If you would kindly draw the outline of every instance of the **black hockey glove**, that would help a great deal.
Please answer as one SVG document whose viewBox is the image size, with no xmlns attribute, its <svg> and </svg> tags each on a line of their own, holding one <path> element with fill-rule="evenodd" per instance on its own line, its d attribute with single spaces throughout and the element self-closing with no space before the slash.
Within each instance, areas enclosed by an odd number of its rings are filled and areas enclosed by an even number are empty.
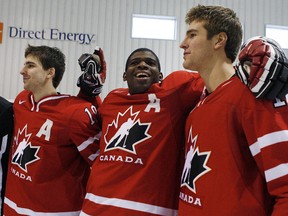
<svg viewBox="0 0 288 216">
<path fill-rule="evenodd" d="M 99 50 L 97 49 L 96 48 L 93 54 L 87 54 L 89 53 L 82 54 L 78 60 L 80 67 L 83 72 L 78 79 L 77 84 L 77 85 L 85 95 L 90 97 L 94 97 L 100 94 L 102 90 L 106 77 L 106 63 L 104 57 L 103 50 L 100 48 Z M 99 57 L 100 61 L 101 62 L 97 61 L 97 56 Z"/>
<path fill-rule="evenodd" d="M 284 98 L 288 91 L 288 62 L 284 52 L 277 42 L 269 38 L 257 36 L 250 39 L 241 46 L 240 52 L 236 61 L 236 74 L 239 76 L 243 83 L 247 85 L 257 98 L 268 98 L 266 99 Z"/>
</svg>

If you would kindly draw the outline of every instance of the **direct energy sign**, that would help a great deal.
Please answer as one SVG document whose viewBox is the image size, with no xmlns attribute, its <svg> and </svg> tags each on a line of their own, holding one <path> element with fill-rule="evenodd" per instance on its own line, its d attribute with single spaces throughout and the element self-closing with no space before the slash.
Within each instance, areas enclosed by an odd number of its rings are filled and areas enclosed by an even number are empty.
<svg viewBox="0 0 288 216">
<path fill-rule="evenodd" d="M 60 31 L 57 28 L 45 29 L 38 31 L 29 30 L 25 30 L 20 27 L 9 27 L 9 37 L 12 38 L 30 39 L 47 40 L 73 41 L 81 44 L 85 44 L 89 45 L 92 41 L 95 36 L 95 34 L 77 33 L 66 32 Z M 0 31 L 1 31 L 1 24 L 0 22 Z M 0 33 L 1 34 L 3 33 L 1 32 Z"/>
</svg>

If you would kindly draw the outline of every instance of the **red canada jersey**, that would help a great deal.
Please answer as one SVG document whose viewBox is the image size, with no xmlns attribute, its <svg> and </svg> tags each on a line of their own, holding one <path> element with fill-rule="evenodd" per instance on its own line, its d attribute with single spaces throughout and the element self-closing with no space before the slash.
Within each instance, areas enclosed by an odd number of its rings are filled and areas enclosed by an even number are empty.
<svg viewBox="0 0 288 216">
<path fill-rule="evenodd" d="M 13 107 L 15 115 L 14 137 L 10 154 L 10 161 L 8 169 L 7 185 L 5 197 L 4 213 L 6 216 L 23 215 L 70 215 L 79 215 L 84 197 L 86 192 L 85 188 L 92 163 L 96 158 L 99 147 L 100 132 L 99 125 L 95 117 L 97 112 L 96 108 L 89 103 L 79 98 L 67 95 L 56 95 L 43 98 L 36 104 L 31 93 L 25 90 L 16 97 Z"/>
<path fill-rule="evenodd" d="M 288 123 L 288 116 L 287 101 L 257 99 L 243 83 L 236 76 L 223 83 L 212 93 L 200 101 L 189 115 L 186 124 L 186 159 L 181 179 L 181 185 L 179 211 L 179 216 L 195 215 L 208 216 L 257 216 L 272 215 L 288 215 Z"/>
<path fill-rule="evenodd" d="M 186 117 L 199 100 L 203 87 L 203 83 L 198 74 L 180 71 L 171 74 L 160 83 L 152 85 L 148 91 L 144 93 L 130 95 L 127 89 L 122 88 L 114 90 L 107 95 L 99 109 L 103 123 L 102 135 L 100 145 L 100 154 L 93 165 L 87 188 L 87 194 L 84 201 L 81 215 L 122 216 L 134 216 L 163 215 L 168 216 L 177 215 L 181 171 L 184 160 L 184 145 L 185 123 Z"/>
</svg>

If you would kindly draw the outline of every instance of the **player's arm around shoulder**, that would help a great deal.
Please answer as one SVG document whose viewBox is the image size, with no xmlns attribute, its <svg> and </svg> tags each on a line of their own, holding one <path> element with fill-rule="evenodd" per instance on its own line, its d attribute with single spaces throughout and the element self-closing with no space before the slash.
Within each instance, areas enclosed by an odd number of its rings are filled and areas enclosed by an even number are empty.
<svg viewBox="0 0 288 216">
<path fill-rule="evenodd" d="M 187 93 L 188 94 L 192 93 L 196 91 L 202 91 L 204 84 L 198 72 L 193 71 L 177 70 L 179 71 L 174 71 L 170 73 L 167 77 L 162 80 L 161 84 L 160 84 L 162 89 L 169 90 L 175 90 L 183 88 L 185 86 L 189 86 L 189 90 L 187 89 L 183 94 Z"/>
<path fill-rule="evenodd" d="M 91 103 L 82 99 L 75 97 L 70 97 L 70 104 L 67 108 L 67 115 L 69 115 L 69 119 L 67 127 L 69 127 L 68 132 L 69 130 L 69 137 L 72 143 L 76 145 L 78 150 L 85 160 L 91 165 L 97 157 L 97 153 L 99 149 L 99 145 L 101 133 L 101 127 L 99 119 L 98 109 Z"/>
<path fill-rule="evenodd" d="M 272 101 L 270 100 L 265 100 L 266 105 L 268 105 L 270 109 L 267 108 L 267 112 L 264 113 L 267 114 L 267 117 L 263 115 L 263 124 L 262 128 L 270 128 L 270 132 L 269 130 L 260 137 L 258 138 L 257 142 L 252 145 L 249 149 L 253 149 L 254 158 L 261 159 L 264 169 L 265 180 L 266 180 L 268 190 L 272 197 L 275 197 L 275 202 L 272 215 L 288 215 L 288 159 L 287 155 L 288 149 L 288 100 L 287 96 L 283 99 L 279 99 L 277 98 Z M 260 153 L 254 148 L 259 149 Z"/>
<path fill-rule="evenodd" d="M 166 90 L 171 90 L 176 93 L 178 94 L 177 100 L 181 103 L 181 107 L 185 110 L 190 109 L 189 111 L 197 104 L 203 91 L 204 85 L 204 83 L 198 72 L 194 71 L 178 70 L 179 71 L 174 71 L 167 76 L 161 83 L 161 87 Z"/>
<path fill-rule="evenodd" d="M 247 108 L 243 111 L 242 120 L 242 126 L 249 145 L 249 149 L 263 178 L 267 185 L 268 192 L 274 200 L 275 202 L 272 215 L 288 215 L 288 159 L 287 155 L 288 149 L 288 106 L 287 108 L 288 98 L 284 99 L 277 99 L 272 100 L 264 99 L 257 99 L 252 95 L 248 96 L 246 93 L 246 101 L 242 99 L 242 107 Z"/>
<path fill-rule="evenodd" d="M 168 83 L 173 86 L 173 82 L 175 83 L 174 85 L 180 83 L 190 82 L 199 78 L 200 77 L 199 73 L 195 71 L 177 70 L 178 71 L 174 71 L 167 75 L 167 77 L 163 79 L 162 83 Z"/>
</svg>

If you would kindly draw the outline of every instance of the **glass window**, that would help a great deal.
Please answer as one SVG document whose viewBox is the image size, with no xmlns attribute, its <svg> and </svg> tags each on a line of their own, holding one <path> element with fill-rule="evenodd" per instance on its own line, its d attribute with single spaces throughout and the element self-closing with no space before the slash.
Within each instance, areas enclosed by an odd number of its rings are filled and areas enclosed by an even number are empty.
<svg viewBox="0 0 288 216">
<path fill-rule="evenodd" d="M 273 39 L 278 42 L 280 46 L 284 49 L 288 49 L 288 27 L 286 26 L 267 25 L 266 25 L 266 37 L 268 37 Z"/>
<path fill-rule="evenodd" d="M 176 18 L 174 17 L 161 16 L 141 15 L 137 14 L 133 14 L 132 23 L 132 38 L 140 38 L 159 39 L 172 40 L 176 40 Z"/>
</svg>

